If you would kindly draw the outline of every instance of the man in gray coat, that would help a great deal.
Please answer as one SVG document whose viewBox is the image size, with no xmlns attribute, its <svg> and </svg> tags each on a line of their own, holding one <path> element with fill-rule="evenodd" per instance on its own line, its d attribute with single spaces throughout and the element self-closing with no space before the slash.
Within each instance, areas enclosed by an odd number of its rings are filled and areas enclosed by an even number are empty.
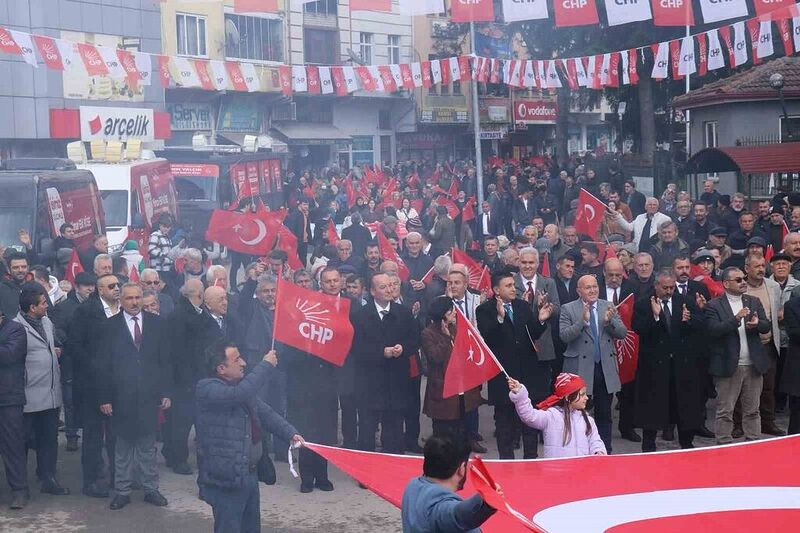
<svg viewBox="0 0 800 533">
<path fill-rule="evenodd" d="M 33 443 L 29 443 L 29 447 L 35 447 L 37 459 L 37 476 L 41 482 L 41 492 L 57 495 L 68 495 L 69 490 L 61 486 L 55 478 L 58 447 L 58 418 L 62 400 L 59 362 L 60 348 L 55 347 L 54 326 L 47 316 L 48 300 L 46 292 L 38 284 L 28 283 L 22 286 L 20 297 L 20 312 L 14 320 L 25 328 L 27 338 L 26 375 L 24 418 L 26 434 Z"/>
<path fill-rule="evenodd" d="M 579 299 L 561 306 L 560 321 L 560 338 L 566 345 L 564 356 L 563 371 L 579 375 L 584 379 L 591 394 L 594 406 L 594 416 L 600 435 L 610 455 L 612 440 L 612 413 L 611 409 L 612 395 L 621 390 L 615 347 L 611 339 L 625 339 L 627 330 L 613 304 L 607 301 L 598 299 L 599 290 L 596 278 L 590 275 L 584 275 L 578 280 L 577 289 Z"/>
</svg>

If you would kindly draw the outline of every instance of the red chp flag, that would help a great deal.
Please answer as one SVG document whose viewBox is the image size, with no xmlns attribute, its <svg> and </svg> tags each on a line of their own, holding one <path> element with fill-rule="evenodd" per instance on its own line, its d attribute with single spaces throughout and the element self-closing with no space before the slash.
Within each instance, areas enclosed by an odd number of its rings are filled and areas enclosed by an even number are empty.
<svg viewBox="0 0 800 533">
<path fill-rule="evenodd" d="M 38 51 L 48 68 L 56 70 L 64 70 L 64 64 L 59 50 L 54 39 L 49 37 L 38 35 L 33 35 L 33 41 Z"/>
<path fill-rule="evenodd" d="M 578 204 L 574 226 L 579 233 L 583 233 L 594 238 L 597 238 L 597 233 L 603 220 L 605 211 L 607 206 L 601 201 L 586 190 L 582 188 L 579 193 Z"/>
<path fill-rule="evenodd" d="M 105 62 L 100 55 L 98 50 L 94 45 L 83 43 L 76 43 L 77 45 L 79 54 L 85 66 L 88 76 L 109 76 L 109 71 Z"/>
<path fill-rule="evenodd" d="M 502 370 L 494 355 L 485 343 L 477 330 L 457 308 L 456 325 L 456 336 L 448 363 L 445 372 L 443 390 L 443 397 L 446 398 L 463 393 L 476 387 L 498 375 Z"/>
<path fill-rule="evenodd" d="M 623 339 L 614 339 L 614 342 L 617 354 L 620 382 L 624 384 L 634 380 L 638 363 L 639 347 L 640 342 L 638 334 L 632 330 L 632 318 L 634 307 L 634 298 L 632 293 L 620 302 L 617 306 L 620 318 L 627 328 L 627 336 Z"/>
<path fill-rule="evenodd" d="M 555 14 L 555 23 L 556 27 L 561 27 L 587 25 L 598 24 L 599 20 L 595 0 L 558 0 L 553 3 Z"/>
<path fill-rule="evenodd" d="M 350 299 L 338 296 L 332 296 L 302 288 L 290 282 L 278 279 L 274 325 L 274 334 L 275 340 L 318 357 L 337 366 L 343 365 L 352 345 L 353 337 L 353 328 L 349 319 Z"/>
<path fill-rule="evenodd" d="M 377 237 L 379 245 L 380 253 L 382 260 L 395 262 L 398 266 L 398 274 L 402 281 L 408 281 L 410 275 L 410 271 L 386 237 L 381 229 L 377 228 Z"/>
<path fill-rule="evenodd" d="M 651 3 L 653 10 L 653 22 L 655 26 L 694 26 L 694 18 L 692 4 L 691 0 L 658 0 Z"/>
<path fill-rule="evenodd" d="M 469 274 L 468 284 L 469 288 L 483 292 L 491 290 L 491 283 L 487 272 L 487 268 L 481 265 L 473 259 L 464 251 L 454 247 L 451 251 L 451 257 L 454 263 L 458 263 L 463 264 L 467 267 Z"/>
<path fill-rule="evenodd" d="M 495 20 L 493 0 L 455 0 L 451 2 L 451 18 L 452 22 L 468 22 L 472 21 L 491 22 Z"/>
<path fill-rule="evenodd" d="M 78 273 L 85 272 L 82 266 L 78 255 L 77 250 L 73 249 L 72 254 L 69 261 L 66 266 L 65 270 L 64 279 L 75 285 L 75 279 Z"/>
<path fill-rule="evenodd" d="M 238 252 L 251 255 L 262 256 L 266 255 L 271 249 L 277 230 L 275 221 L 264 216 L 260 213 L 228 211 L 219 209 L 214 209 L 204 238 L 211 242 L 216 242 Z"/>
</svg>

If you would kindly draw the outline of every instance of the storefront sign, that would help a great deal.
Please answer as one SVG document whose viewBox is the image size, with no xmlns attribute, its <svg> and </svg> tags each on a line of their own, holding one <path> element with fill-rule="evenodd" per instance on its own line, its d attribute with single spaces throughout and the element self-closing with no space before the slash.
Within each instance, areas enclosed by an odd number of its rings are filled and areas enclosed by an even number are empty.
<svg viewBox="0 0 800 533">
<path fill-rule="evenodd" d="M 80 126 L 81 140 L 85 141 L 100 140 L 109 141 L 113 140 L 124 141 L 131 139 L 138 139 L 144 141 L 154 141 L 154 117 L 152 109 L 136 108 L 100 107 L 81 106 L 79 110 L 80 114 Z"/>
<path fill-rule="evenodd" d="M 219 178 L 219 166 L 212 164 L 177 163 L 173 163 L 170 165 L 173 176 L 178 177 L 208 177 Z"/>
<path fill-rule="evenodd" d="M 504 138 L 507 136 L 508 132 L 507 128 L 503 127 L 499 128 L 482 128 L 479 133 L 479 138 L 482 140 L 499 140 Z"/>
<path fill-rule="evenodd" d="M 505 124 L 510 122 L 510 108 L 511 100 L 508 98 L 486 97 L 479 100 L 480 119 L 481 123 L 501 123 Z"/>
<path fill-rule="evenodd" d="M 518 124 L 555 124 L 558 116 L 558 107 L 556 102 L 530 99 L 514 101 L 514 122 Z"/>
<path fill-rule="evenodd" d="M 435 109 L 422 110 L 420 122 L 429 123 L 467 123 L 469 119 L 468 111 L 466 109 L 444 108 L 435 108 Z"/>
<path fill-rule="evenodd" d="M 452 144 L 452 138 L 440 133 L 431 133 L 420 132 L 416 133 L 408 133 L 398 134 L 398 144 L 409 150 L 428 150 Z"/>
<path fill-rule="evenodd" d="M 174 131 L 186 131 L 211 130 L 212 126 L 211 121 L 211 107 L 209 104 L 195 103 L 168 103 L 166 106 L 171 118 L 171 129 Z"/>
</svg>

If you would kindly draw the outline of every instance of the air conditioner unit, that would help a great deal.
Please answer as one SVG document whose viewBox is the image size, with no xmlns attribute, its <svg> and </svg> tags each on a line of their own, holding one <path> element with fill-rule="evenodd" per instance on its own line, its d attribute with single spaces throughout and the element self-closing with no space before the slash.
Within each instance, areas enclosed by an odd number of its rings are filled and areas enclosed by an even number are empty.
<svg viewBox="0 0 800 533">
<path fill-rule="evenodd" d="M 208 138 L 202 133 L 195 133 L 192 138 L 192 147 L 195 149 L 201 149 L 208 146 Z"/>
<path fill-rule="evenodd" d="M 255 153 L 257 150 L 258 141 L 258 137 L 254 135 L 245 135 L 243 139 L 242 146 L 242 152 L 248 152 Z"/>
</svg>

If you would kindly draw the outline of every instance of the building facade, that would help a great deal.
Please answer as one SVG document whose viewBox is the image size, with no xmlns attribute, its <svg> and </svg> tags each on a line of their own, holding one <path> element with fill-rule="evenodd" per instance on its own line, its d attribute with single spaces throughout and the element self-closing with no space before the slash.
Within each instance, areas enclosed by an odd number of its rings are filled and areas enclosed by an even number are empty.
<svg viewBox="0 0 800 533">
<path fill-rule="evenodd" d="M 74 55 L 63 59 L 75 61 L 77 67 L 62 71 L 48 69 L 40 60 L 36 68 L 24 61 L 22 56 L 0 54 L 0 117 L 0 159 L 28 156 L 66 157 L 65 144 L 81 138 L 81 123 L 97 116 L 120 116 L 140 110 L 154 112 L 152 129 L 147 135 L 157 143 L 169 136 L 168 122 L 164 113 L 164 92 L 158 84 L 130 86 L 123 81 L 88 75 L 73 47 L 66 47 L 63 55 L 68 55 L 71 49 Z M 10 30 L 46 36 L 70 42 L 84 42 L 132 51 L 160 53 L 162 47 L 158 3 L 151 0 L 6 0 L 0 3 L 0 26 Z"/>
</svg>

